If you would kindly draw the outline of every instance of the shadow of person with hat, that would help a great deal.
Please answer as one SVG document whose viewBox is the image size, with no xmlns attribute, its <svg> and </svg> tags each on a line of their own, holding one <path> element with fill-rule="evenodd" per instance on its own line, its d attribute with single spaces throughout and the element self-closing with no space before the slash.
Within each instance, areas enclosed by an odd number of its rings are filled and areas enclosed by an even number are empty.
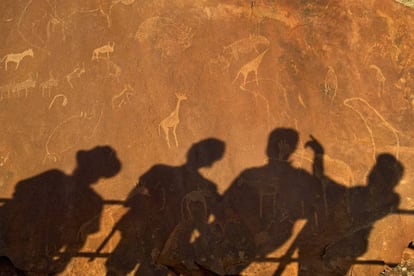
<svg viewBox="0 0 414 276">
<path fill-rule="evenodd" d="M 53 169 L 21 181 L 16 184 L 13 198 L 0 208 L 0 225 L 1 255 L 9 257 L 16 267 L 22 270 L 40 273 L 55 274 L 63 271 L 71 259 L 84 245 L 88 236 L 99 231 L 99 226 L 103 204 L 103 198 L 91 187 L 102 178 L 110 178 L 116 175 L 121 169 L 121 163 L 114 149 L 109 146 L 98 146 L 89 150 L 81 150 L 77 152 L 76 157 L 77 164 L 72 174 L 68 175 L 57 169 Z"/>
</svg>

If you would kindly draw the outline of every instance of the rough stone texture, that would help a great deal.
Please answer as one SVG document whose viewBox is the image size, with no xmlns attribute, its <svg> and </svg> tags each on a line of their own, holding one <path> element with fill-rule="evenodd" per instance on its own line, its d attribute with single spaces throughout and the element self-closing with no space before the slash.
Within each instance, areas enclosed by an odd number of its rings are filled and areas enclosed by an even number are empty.
<svg viewBox="0 0 414 276">
<path fill-rule="evenodd" d="M 400 262 L 401 253 L 413 237 L 414 217 L 413 183 L 414 141 L 414 61 L 412 54 L 414 43 L 414 12 L 409 1 L 340 1 L 258 0 L 254 1 L 176 0 L 165 1 L 107 0 L 70 1 L 58 0 L 1 0 L 0 5 L 1 62 L 0 68 L 0 194 L 3 204 L 0 210 L 0 255 L 6 256 L 20 269 L 35 275 L 58 273 L 65 275 L 104 275 L 107 271 L 121 275 L 137 271 L 138 275 L 167 274 L 167 268 L 186 274 L 205 275 L 209 273 L 259 275 L 342 275 L 352 271 L 353 275 L 378 275 L 386 264 L 392 266 Z"/>
</svg>

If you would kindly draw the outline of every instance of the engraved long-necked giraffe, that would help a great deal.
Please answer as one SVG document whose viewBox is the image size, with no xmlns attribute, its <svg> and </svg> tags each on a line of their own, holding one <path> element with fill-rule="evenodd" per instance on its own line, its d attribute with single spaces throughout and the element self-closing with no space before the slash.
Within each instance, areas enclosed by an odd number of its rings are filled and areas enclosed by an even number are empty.
<svg viewBox="0 0 414 276">
<path fill-rule="evenodd" d="M 240 87 L 244 90 L 246 82 L 248 75 L 252 72 L 256 73 L 255 74 L 255 78 L 257 86 L 258 84 L 258 76 L 257 78 L 258 72 L 258 68 L 260 65 L 264 56 L 267 52 L 270 49 L 266 49 L 260 54 L 255 58 L 247 63 L 241 67 L 232 83 L 233 83 L 239 78 L 240 74 L 242 74 L 244 79 L 243 78 L 243 83 Z"/>
<path fill-rule="evenodd" d="M 160 136 L 161 134 L 161 128 L 163 130 L 168 147 L 170 148 L 169 135 L 169 128 L 172 128 L 172 131 L 175 139 L 176 147 L 178 147 L 178 140 L 176 134 L 176 128 L 180 121 L 179 118 L 179 113 L 180 105 L 181 101 L 186 100 L 187 100 L 187 96 L 185 94 L 179 93 L 175 93 L 176 96 L 178 100 L 177 101 L 176 108 L 172 111 L 170 115 L 161 121 L 158 127 L 158 131 Z"/>
</svg>

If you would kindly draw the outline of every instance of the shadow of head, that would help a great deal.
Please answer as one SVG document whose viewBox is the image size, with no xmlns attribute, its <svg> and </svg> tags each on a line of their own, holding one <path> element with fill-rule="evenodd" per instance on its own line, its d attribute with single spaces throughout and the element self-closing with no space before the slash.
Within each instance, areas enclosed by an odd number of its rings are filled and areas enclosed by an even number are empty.
<svg viewBox="0 0 414 276">
<path fill-rule="evenodd" d="M 219 160 L 223 157 L 225 149 L 225 144 L 223 141 L 213 138 L 208 138 L 192 145 L 187 154 L 187 165 L 191 166 L 191 167 L 196 169 L 204 167 L 210 167 L 215 162 Z"/>
<path fill-rule="evenodd" d="M 372 189 L 377 191 L 384 192 L 393 190 L 395 186 L 397 186 L 402 177 L 404 172 L 404 168 L 401 162 L 400 162 L 391 154 L 387 153 L 383 153 L 377 156 L 376 162 L 371 171 L 368 177 L 368 184 Z"/>
<path fill-rule="evenodd" d="M 91 184 L 97 182 L 101 178 L 109 178 L 115 176 L 121 169 L 121 163 L 117 156 L 116 151 L 109 146 L 98 146 L 90 150 L 82 150 L 78 151 L 76 156 L 77 164 L 74 174 L 78 179 L 85 183 Z"/>
<path fill-rule="evenodd" d="M 289 128 L 277 128 L 270 133 L 267 148 L 266 153 L 269 159 L 277 160 L 281 160 L 285 161 L 289 159 L 290 155 L 296 150 L 298 144 L 299 138 L 298 132 L 296 130 Z"/>
</svg>

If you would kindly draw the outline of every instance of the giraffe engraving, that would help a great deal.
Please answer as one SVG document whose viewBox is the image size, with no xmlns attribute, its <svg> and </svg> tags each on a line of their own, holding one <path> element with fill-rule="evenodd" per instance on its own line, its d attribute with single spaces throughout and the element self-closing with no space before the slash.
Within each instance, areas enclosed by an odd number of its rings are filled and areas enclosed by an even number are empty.
<svg viewBox="0 0 414 276">
<path fill-rule="evenodd" d="M 171 147 L 169 139 L 169 129 L 172 128 L 172 132 L 175 140 L 176 147 L 178 147 L 178 140 L 176 134 L 176 129 L 180 121 L 179 118 L 179 112 L 181 101 L 186 100 L 187 100 L 187 96 L 181 93 L 177 93 L 176 92 L 177 102 L 175 109 L 171 112 L 171 114 L 161 121 L 158 127 L 158 131 L 160 136 L 161 134 L 161 129 L 163 130 L 168 147 L 168 148 L 172 148 Z"/>
<path fill-rule="evenodd" d="M 243 84 L 240 86 L 244 91 L 245 87 L 247 78 L 250 73 L 253 72 L 255 73 L 255 78 L 257 86 L 258 84 L 258 79 L 257 77 L 258 73 L 258 69 L 262 61 L 265 54 L 267 53 L 268 49 L 264 51 L 255 58 L 247 63 L 241 67 L 232 83 L 233 83 L 239 78 L 240 74 L 243 76 Z"/>
</svg>

